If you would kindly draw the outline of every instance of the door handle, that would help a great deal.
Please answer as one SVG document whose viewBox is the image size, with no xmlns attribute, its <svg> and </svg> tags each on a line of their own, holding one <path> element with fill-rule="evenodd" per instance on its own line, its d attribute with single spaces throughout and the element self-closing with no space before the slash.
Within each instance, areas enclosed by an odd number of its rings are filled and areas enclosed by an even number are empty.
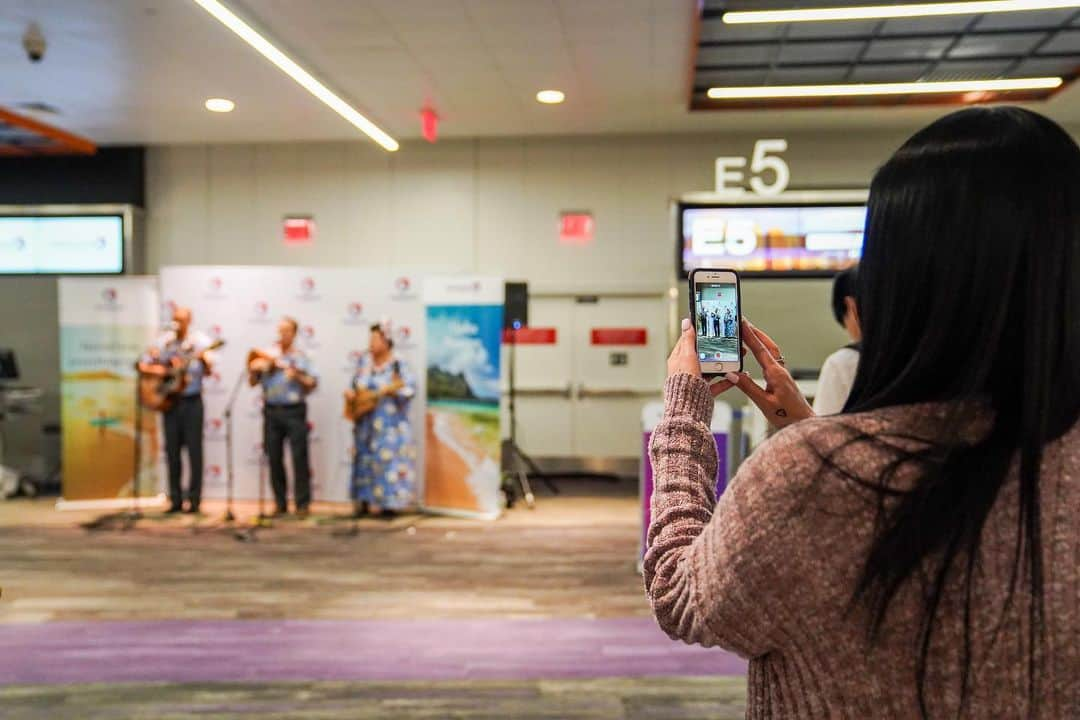
<svg viewBox="0 0 1080 720">
<path fill-rule="evenodd" d="M 654 397 L 663 395 L 661 388 L 651 389 L 629 388 L 588 388 L 583 384 L 579 384 L 577 388 L 577 395 L 580 399 L 589 397 L 593 398 L 626 399 Z"/>
<path fill-rule="evenodd" d="M 568 383 L 565 387 L 515 387 L 515 397 L 531 397 L 535 398 L 544 397 L 559 397 L 568 399 L 572 397 L 572 385 Z M 508 395 L 508 388 L 502 392 Z"/>
</svg>

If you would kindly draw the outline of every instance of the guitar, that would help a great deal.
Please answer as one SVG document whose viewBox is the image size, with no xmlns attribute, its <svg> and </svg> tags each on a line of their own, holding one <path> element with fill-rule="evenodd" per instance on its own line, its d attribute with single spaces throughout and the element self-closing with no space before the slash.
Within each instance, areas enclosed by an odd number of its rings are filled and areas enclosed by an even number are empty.
<svg viewBox="0 0 1080 720">
<path fill-rule="evenodd" d="M 394 395 L 406 386 L 400 375 L 398 363 L 395 361 L 392 381 L 378 390 L 372 390 L 367 388 L 353 389 L 345 391 L 343 415 L 345 419 L 356 422 L 372 412 L 377 406 L 380 399 Z"/>
<path fill-rule="evenodd" d="M 202 353 L 217 349 L 225 345 L 225 340 L 217 339 L 204 349 L 197 351 L 193 349 L 178 355 L 179 361 L 167 367 L 165 376 L 139 373 L 139 400 L 144 407 L 153 411 L 166 412 L 172 408 L 188 385 L 187 372 L 190 366 Z"/>
</svg>

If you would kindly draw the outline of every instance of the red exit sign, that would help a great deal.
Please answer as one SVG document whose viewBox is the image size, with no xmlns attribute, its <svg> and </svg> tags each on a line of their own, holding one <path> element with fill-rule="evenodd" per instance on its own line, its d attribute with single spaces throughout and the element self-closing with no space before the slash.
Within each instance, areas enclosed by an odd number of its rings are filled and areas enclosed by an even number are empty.
<svg viewBox="0 0 1080 720">
<path fill-rule="evenodd" d="M 595 220 L 590 212 L 570 211 L 560 214 L 559 238 L 560 244 L 573 245 L 588 245 L 594 240 Z"/>
<path fill-rule="evenodd" d="M 313 217 L 309 216 L 285 216 L 283 223 L 283 235 L 284 243 L 291 246 L 304 245 L 309 245 L 314 242 L 315 230 L 315 223 Z"/>
<path fill-rule="evenodd" d="M 591 345 L 618 345 L 631 346 L 646 345 L 648 341 L 647 329 L 638 327 L 624 327 L 620 328 L 593 328 L 591 332 Z"/>
</svg>

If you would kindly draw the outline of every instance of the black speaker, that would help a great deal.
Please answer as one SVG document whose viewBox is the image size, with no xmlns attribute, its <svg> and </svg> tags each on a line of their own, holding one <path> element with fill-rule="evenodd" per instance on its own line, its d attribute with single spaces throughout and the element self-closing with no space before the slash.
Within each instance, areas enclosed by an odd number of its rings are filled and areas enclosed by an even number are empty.
<svg viewBox="0 0 1080 720">
<path fill-rule="evenodd" d="M 505 282 L 504 299 L 504 328 L 524 327 L 528 326 L 528 286 L 526 282 Z"/>
</svg>

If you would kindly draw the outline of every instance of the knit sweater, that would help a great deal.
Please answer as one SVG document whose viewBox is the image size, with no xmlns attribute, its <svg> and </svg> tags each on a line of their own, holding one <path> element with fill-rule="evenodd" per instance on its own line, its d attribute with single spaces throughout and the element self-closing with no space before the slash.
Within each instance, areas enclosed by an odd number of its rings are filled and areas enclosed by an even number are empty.
<svg viewBox="0 0 1080 720">
<path fill-rule="evenodd" d="M 651 452 L 655 483 L 644 568 L 646 588 L 659 624 L 673 639 L 727 649 L 749 660 L 747 718 L 918 718 L 917 645 L 922 583 L 908 582 L 894 599 L 875 643 L 868 640 L 868 612 L 851 601 L 874 534 L 877 494 L 823 466 L 821 457 L 828 452 L 843 472 L 873 482 L 893 454 L 869 442 L 846 443 L 856 432 L 898 443 L 897 436 L 940 437 L 943 414 L 925 405 L 806 420 L 779 432 L 744 462 L 717 503 L 711 488 L 718 456 L 709 425 L 714 404 L 705 381 L 682 373 L 667 382 L 664 418 L 652 435 Z M 1030 594 L 1022 581 L 1009 604 L 1007 600 L 1015 545 L 1018 507 L 1015 469 L 1003 487 L 985 525 L 975 578 L 971 620 L 971 676 L 966 704 L 959 716 L 964 631 L 962 578 L 956 572 L 947 585 L 930 651 L 925 693 L 931 718 L 1080 718 L 1080 521 L 1080 425 L 1046 447 L 1040 479 L 1044 581 L 1044 649 L 1037 674 L 1038 709 L 1029 708 L 1027 643 Z M 894 482 L 911 483 L 910 473 Z"/>
</svg>

